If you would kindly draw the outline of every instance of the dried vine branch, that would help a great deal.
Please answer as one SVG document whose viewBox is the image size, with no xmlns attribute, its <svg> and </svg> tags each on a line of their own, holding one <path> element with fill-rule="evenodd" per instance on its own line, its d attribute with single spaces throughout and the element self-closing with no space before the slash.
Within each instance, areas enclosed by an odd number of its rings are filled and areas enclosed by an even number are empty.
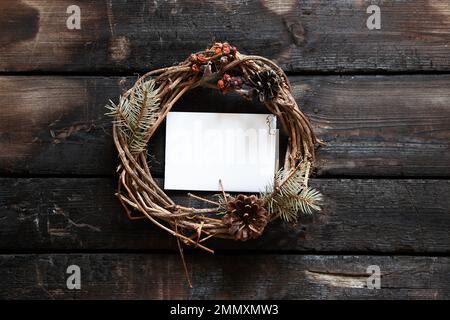
<svg viewBox="0 0 450 320">
<path fill-rule="evenodd" d="M 178 238 L 182 243 L 195 246 L 210 252 L 211 249 L 203 245 L 204 241 L 212 237 L 216 237 L 246 240 L 261 235 L 268 222 L 279 217 L 287 221 L 295 220 L 299 212 L 310 213 L 320 209 L 321 196 L 319 192 L 308 187 L 308 178 L 314 159 L 315 144 L 319 143 L 307 118 L 301 111 L 292 95 L 290 83 L 281 68 L 269 59 L 257 56 L 248 56 L 240 53 L 227 43 L 216 43 L 210 48 L 192 55 L 184 61 L 175 66 L 151 71 L 140 78 L 120 99 L 118 105 L 111 102 L 109 114 L 114 118 L 113 133 L 114 140 L 121 162 L 117 169 L 118 177 L 117 196 L 131 219 L 147 218 L 155 224 Z M 263 102 L 269 111 L 278 117 L 282 128 L 289 137 L 287 152 L 284 167 L 274 178 L 274 182 L 259 197 L 240 195 L 235 197 L 222 193 L 223 199 L 218 202 L 206 200 L 211 208 L 201 209 L 187 207 L 176 204 L 158 185 L 152 177 L 146 158 L 147 144 L 177 101 L 188 91 L 199 86 L 218 88 L 222 93 L 235 92 L 248 99 L 256 98 Z"/>
</svg>

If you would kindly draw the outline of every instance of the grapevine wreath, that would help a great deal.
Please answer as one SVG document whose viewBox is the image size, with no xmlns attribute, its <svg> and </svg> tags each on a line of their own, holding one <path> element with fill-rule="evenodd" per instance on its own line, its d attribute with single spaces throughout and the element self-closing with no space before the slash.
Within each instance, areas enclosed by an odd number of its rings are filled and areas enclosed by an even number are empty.
<svg viewBox="0 0 450 320">
<path fill-rule="evenodd" d="M 229 238 L 243 241 L 261 236 L 269 221 L 280 218 L 288 222 L 295 221 L 299 213 L 309 214 L 320 210 L 321 194 L 308 186 L 308 180 L 314 159 L 314 148 L 319 141 L 315 136 L 308 120 L 299 108 L 292 95 L 289 80 L 283 71 L 272 61 L 263 57 L 240 54 L 236 48 L 226 43 L 216 43 L 210 48 L 196 53 L 177 65 L 148 72 L 137 80 L 133 87 L 122 95 L 118 104 L 111 103 L 107 106 L 113 119 L 113 137 L 121 162 L 117 169 L 119 178 L 116 194 L 126 211 L 130 219 L 146 218 L 176 237 L 181 252 L 180 242 L 214 252 L 203 243 L 211 237 Z M 176 102 L 188 91 L 198 87 L 218 88 L 223 94 L 233 92 L 247 99 L 257 99 L 265 104 L 268 110 L 276 115 L 289 139 L 283 168 L 276 173 L 273 182 L 259 195 L 230 195 L 225 192 L 221 182 L 222 192 L 214 198 L 203 198 L 189 193 L 189 196 L 208 202 L 208 208 L 195 208 L 178 205 L 163 191 L 152 176 L 147 160 L 147 144 Z"/>
</svg>

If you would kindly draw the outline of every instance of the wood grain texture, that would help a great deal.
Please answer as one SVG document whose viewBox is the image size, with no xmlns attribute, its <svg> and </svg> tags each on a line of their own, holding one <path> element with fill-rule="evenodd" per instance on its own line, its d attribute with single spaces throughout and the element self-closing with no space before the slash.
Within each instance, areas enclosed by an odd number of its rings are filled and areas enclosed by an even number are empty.
<svg viewBox="0 0 450 320">
<path fill-rule="evenodd" d="M 448 233 L 450 226 L 450 180 L 404 180 L 318 179 L 312 181 L 312 185 L 320 189 L 326 197 L 323 214 L 315 218 L 303 217 L 296 226 L 277 222 L 270 226 L 261 238 L 243 243 L 229 240 L 214 240 L 204 243 L 219 252 L 223 250 L 265 252 L 381 252 L 450 253 L 450 240 Z M 118 201 L 113 195 L 115 186 L 112 179 L 96 178 L 69 178 L 22 179 L 2 178 L 0 182 L 0 250 L 10 252 L 40 250 L 160 250 L 177 250 L 174 238 L 147 221 L 129 221 Z M 186 192 L 170 192 L 171 198 L 183 205 L 199 207 L 205 204 L 186 197 Z"/>
<path fill-rule="evenodd" d="M 81 10 L 81 30 L 69 30 L 65 24 L 70 14 L 66 13 L 67 7 L 74 4 L 72 0 L 3 0 L 0 4 L 0 72 L 36 71 L 119 72 L 142 71 L 171 64 L 182 60 L 191 53 L 210 45 L 214 41 L 230 41 L 244 53 L 263 55 L 276 61 L 287 71 L 330 72 L 427 71 L 450 71 L 450 7 L 448 1 L 438 0 L 383 1 L 380 5 L 381 11 L 381 30 L 368 30 L 365 23 L 369 15 L 366 11 L 372 1 L 350 1 L 298 0 L 225 1 L 210 0 L 156 1 L 96 1 L 92 0 L 76 1 Z"/>
<path fill-rule="evenodd" d="M 381 30 L 368 31 L 366 9 L 373 1 L 275 0 L 246 1 L 190 0 L 169 1 L 19 0 L 0 0 L 0 10 L 0 122 L 0 299 L 383 299 L 450 299 L 450 89 L 450 7 L 449 1 L 438 0 L 378 1 L 381 11 Z M 229 41 L 243 53 L 258 54 L 274 60 L 291 75 L 294 96 L 311 120 L 317 135 L 328 144 L 318 149 L 317 178 L 310 182 L 325 194 L 324 213 L 315 217 L 302 217 L 295 226 L 275 221 L 260 239 L 244 243 L 215 239 L 205 243 L 217 252 L 213 256 L 188 247 L 186 257 L 195 288 L 188 289 L 174 238 L 147 221 L 129 221 L 115 197 L 114 173 L 117 157 L 112 143 L 110 119 L 104 115 L 104 105 L 132 85 L 136 77 L 118 77 L 174 64 L 215 41 Z M 178 111 L 196 111 L 265 113 L 264 106 L 208 90 L 197 90 L 188 94 L 174 109 Z M 153 174 L 162 178 L 164 170 L 164 125 L 149 144 Z M 67 266 L 74 264 L 81 266 L 82 290 L 67 290 Z M 69 30 L 66 25 L 68 6 L 75 4 L 81 8 L 81 30 Z M 380 291 L 367 289 L 368 265 L 379 265 L 382 274 Z M 169 195 L 180 204 L 199 207 L 205 205 L 175 190 Z M 61 76 L 36 76 L 45 73 Z"/>
<path fill-rule="evenodd" d="M 294 95 L 300 106 L 310 118 L 316 132 L 327 144 L 318 150 L 318 175 L 323 176 L 402 176 L 410 177 L 450 176 L 450 90 L 450 75 L 412 75 L 408 76 L 333 76 L 291 77 Z M 109 175 L 113 173 L 117 157 L 113 147 L 111 132 L 111 119 L 105 116 L 105 105 L 109 99 L 117 100 L 120 93 L 131 85 L 136 78 L 96 77 L 15 77 L 0 77 L 0 98 L 2 102 L 2 115 L 0 119 L 0 174 L 14 175 L 41 174 Z M 202 111 L 258 113 L 267 112 L 262 105 L 253 104 L 233 95 L 221 96 L 218 92 L 204 89 L 191 92 L 177 104 L 174 111 Z M 164 160 L 164 128 L 161 128 L 148 147 L 152 156 L 152 169 L 155 176 L 162 176 Z"/>
<path fill-rule="evenodd" d="M 0 255 L 0 270 L 2 274 L 2 286 L 0 286 L 0 298 L 5 299 L 182 299 L 222 299 L 227 300 L 244 299 L 450 299 L 450 259 L 443 257 L 375 256 L 338 256 L 260 255 L 256 256 L 238 255 L 188 255 L 187 260 L 194 285 L 193 289 L 188 289 L 179 257 L 174 255 L 127 254 L 40 254 L 36 255 Z M 67 266 L 77 264 L 81 270 L 81 290 L 68 290 L 66 286 Z M 371 265 L 378 265 L 381 270 L 381 289 L 367 289 L 367 267 Z"/>
<path fill-rule="evenodd" d="M 102 173 L 113 171 L 113 149 L 111 131 L 104 114 L 106 110 L 104 106 L 108 100 L 107 96 L 114 97 L 120 92 L 118 79 L 99 78 L 25 77 L 7 77 L 0 79 L 0 95 L 2 102 L 2 115 L 0 119 L 0 148 L 4 151 L 0 155 L 0 166 L 2 173 L 43 174 L 71 173 L 75 174 L 94 173 L 103 167 Z"/>
</svg>

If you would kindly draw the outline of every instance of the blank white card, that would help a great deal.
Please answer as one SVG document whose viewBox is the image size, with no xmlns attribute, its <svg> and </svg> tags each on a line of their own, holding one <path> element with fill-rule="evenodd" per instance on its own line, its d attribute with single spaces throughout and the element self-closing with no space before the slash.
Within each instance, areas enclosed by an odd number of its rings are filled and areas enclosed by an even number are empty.
<svg viewBox="0 0 450 320">
<path fill-rule="evenodd" d="M 189 190 L 220 191 L 219 179 L 223 181 L 225 191 L 246 192 L 258 192 L 263 190 L 266 185 L 272 182 L 278 165 L 278 131 L 276 127 L 276 116 L 269 114 L 241 114 L 219 113 L 175 112 L 171 112 L 167 114 L 166 131 L 165 172 L 164 189 Z"/>
</svg>

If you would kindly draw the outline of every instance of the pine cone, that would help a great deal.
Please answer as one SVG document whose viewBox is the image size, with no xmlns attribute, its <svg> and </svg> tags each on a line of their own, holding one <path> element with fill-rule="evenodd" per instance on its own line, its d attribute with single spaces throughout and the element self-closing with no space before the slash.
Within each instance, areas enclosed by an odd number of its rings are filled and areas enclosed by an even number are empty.
<svg viewBox="0 0 450 320">
<path fill-rule="evenodd" d="M 280 88 L 280 82 L 279 77 L 275 71 L 271 70 L 263 70 L 265 71 L 258 72 L 251 75 L 248 79 L 251 86 L 255 89 L 255 93 L 257 94 L 260 101 L 262 102 L 273 99 L 277 95 Z"/>
<path fill-rule="evenodd" d="M 241 194 L 234 198 L 233 198 L 227 202 L 226 206 L 227 214 L 223 217 L 223 221 L 229 228 L 230 234 L 234 236 L 236 240 L 245 241 L 252 238 L 256 238 L 260 236 L 268 222 L 268 214 L 265 208 L 262 206 L 263 200 L 257 198 L 255 195 L 247 196 Z"/>
</svg>

